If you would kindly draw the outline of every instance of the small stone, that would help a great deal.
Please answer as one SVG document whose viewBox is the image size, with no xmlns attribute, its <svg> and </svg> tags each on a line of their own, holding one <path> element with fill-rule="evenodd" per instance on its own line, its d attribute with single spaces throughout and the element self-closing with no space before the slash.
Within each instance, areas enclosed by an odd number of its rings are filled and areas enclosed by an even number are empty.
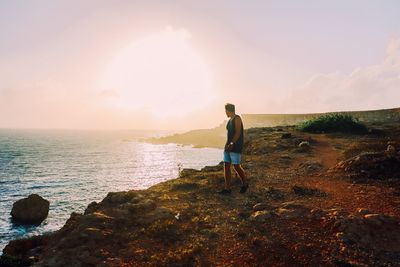
<svg viewBox="0 0 400 267">
<path fill-rule="evenodd" d="M 299 143 L 298 147 L 301 148 L 306 149 L 310 148 L 310 143 L 307 141 L 303 141 Z"/>
<path fill-rule="evenodd" d="M 263 222 L 273 217 L 273 215 L 271 211 L 261 210 L 263 211 L 256 211 L 250 218 L 250 220 L 259 222 Z"/>
<path fill-rule="evenodd" d="M 288 201 L 290 202 L 286 202 L 281 205 L 282 208 L 289 209 L 304 209 L 305 207 L 305 206 L 294 201 Z"/>
<path fill-rule="evenodd" d="M 258 211 L 265 210 L 271 208 L 271 206 L 265 203 L 258 203 L 253 206 L 253 211 Z"/>
<path fill-rule="evenodd" d="M 292 189 L 296 195 L 305 196 L 310 196 L 323 197 L 327 196 L 327 194 L 317 188 L 312 188 L 301 186 L 296 185 L 292 187 Z"/>
<path fill-rule="evenodd" d="M 396 150 L 394 146 L 395 145 L 388 145 L 386 151 L 386 155 L 391 156 L 395 156 L 396 154 Z"/>
<path fill-rule="evenodd" d="M 359 214 L 363 216 L 367 214 L 370 214 L 370 211 L 368 209 L 364 208 L 359 208 L 357 211 Z"/>
<path fill-rule="evenodd" d="M 253 246 L 256 247 L 261 248 L 266 246 L 270 244 L 272 242 L 265 237 L 254 237 L 252 241 Z"/>
<path fill-rule="evenodd" d="M 338 239 L 342 239 L 342 238 L 344 234 L 343 232 L 338 232 L 337 231 L 336 236 Z"/>
<path fill-rule="evenodd" d="M 278 215 L 285 218 L 292 218 L 299 217 L 303 215 L 305 215 L 304 214 L 303 210 L 295 209 L 279 208 L 277 211 L 277 215 Z"/>
<path fill-rule="evenodd" d="M 268 187 L 266 191 L 266 196 L 274 200 L 282 200 L 286 197 L 285 196 L 284 192 L 280 190 L 273 187 Z"/>
</svg>

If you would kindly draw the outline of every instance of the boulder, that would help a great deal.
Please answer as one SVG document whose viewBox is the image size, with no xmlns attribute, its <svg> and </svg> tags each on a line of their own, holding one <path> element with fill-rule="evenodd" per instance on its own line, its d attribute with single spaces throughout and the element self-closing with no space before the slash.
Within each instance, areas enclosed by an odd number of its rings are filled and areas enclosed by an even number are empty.
<svg viewBox="0 0 400 267">
<path fill-rule="evenodd" d="M 25 198 L 21 199 L 15 202 L 12 209 L 11 214 L 13 219 L 16 223 L 29 224 L 39 225 L 47 217 L 49 210 L 49 205 L 50 205 L 49 201 L 36 194 L 32 194 Z"/>
</svg>

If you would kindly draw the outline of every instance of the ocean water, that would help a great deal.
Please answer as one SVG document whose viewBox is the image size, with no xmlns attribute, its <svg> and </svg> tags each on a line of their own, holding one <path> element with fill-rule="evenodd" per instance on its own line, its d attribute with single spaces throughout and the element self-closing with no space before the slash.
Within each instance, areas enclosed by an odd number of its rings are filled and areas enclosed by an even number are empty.
<svg viewBox="0 0 400 267">
<path fill-rule="evenodd" d="M 72 130 L 42 130 L 0 129 L 0 252 L 10 240 L 57 230 L 61 228 L 72 212 L 82 212 L 91 201 L 101 201 L 109 192 L 126 190 L 147 188 L 155 184 L 178 176 L 180 168 L 194 168 L 199 169 L 205 166 L 218 164 L 222 158 L 222 150 L 210 148 L 195 148 L 173 144 L 157 145 L 141 142 L 140 138 L 163 135 L 159 132 L 139 131 L 94 131 Z M 25 197 L 35 192 L 50 201 L 50 210 L 47 219 L 39 226 L 18 226 L 11 223 L 10 212 L 15 201 Z"/>
</svg>

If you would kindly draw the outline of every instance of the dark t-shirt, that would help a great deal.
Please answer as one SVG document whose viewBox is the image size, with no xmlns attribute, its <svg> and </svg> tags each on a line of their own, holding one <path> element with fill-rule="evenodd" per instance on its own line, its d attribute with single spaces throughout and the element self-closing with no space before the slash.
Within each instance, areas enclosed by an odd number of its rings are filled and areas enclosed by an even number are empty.
<svg viewBox="0 0 400 267">
<path fill-rule="evenodd" d="M 239 115 L 235 115 L 229 120 L 226 127 L 227 131 L 227 141 L 225 147 L 231 142 L 235 134 L 235 118 Z M 242 153 L 243 147 L 244 132 L 243 129 L 243 124 L 242 122 L 241 129 L 241 133 L 239 139 L 233 144 L 233 148 L 231 152 Z"/>
</svg>

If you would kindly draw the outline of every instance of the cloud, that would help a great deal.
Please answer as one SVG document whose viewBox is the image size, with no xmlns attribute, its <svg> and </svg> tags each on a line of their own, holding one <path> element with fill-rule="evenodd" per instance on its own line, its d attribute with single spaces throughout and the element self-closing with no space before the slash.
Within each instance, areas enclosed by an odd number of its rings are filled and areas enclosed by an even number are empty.
<svg viewBox="0 0 400 267">
<path fill-rule="evenodd" d="M 385 58 L 379 64 L 363 67 L 356 68 L 352 72 L 348 73 L 337 72 L 333 73 L 316 75 L 301 87 L 293 90 L 287 98 L 282 103 L 285 107 L 286 112 L 320 112 L 331 111 L 354 110 L 364 110 L 396 107 L 400 106 L 400 37 L 389 41 L 386 50 Z"/>
</svg>

